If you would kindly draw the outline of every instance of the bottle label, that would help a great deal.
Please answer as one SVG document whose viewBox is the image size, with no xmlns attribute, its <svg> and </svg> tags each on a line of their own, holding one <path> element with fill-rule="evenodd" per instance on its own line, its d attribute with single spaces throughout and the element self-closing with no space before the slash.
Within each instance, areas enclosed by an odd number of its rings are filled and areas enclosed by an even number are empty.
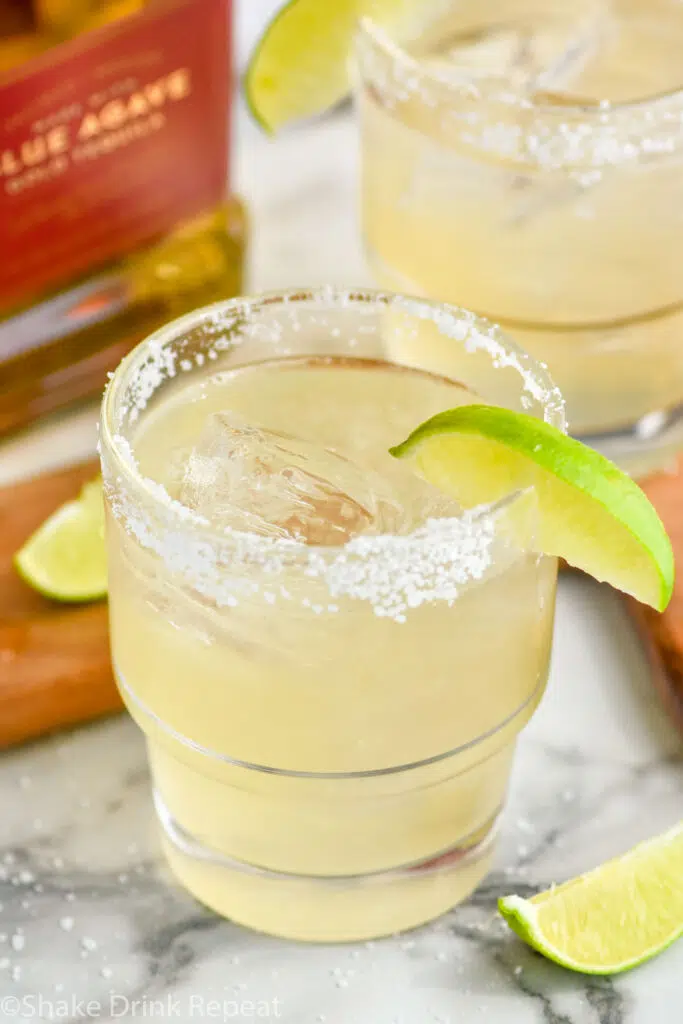
<svg viewBox="0 0 683 1024">
<path fill-rule="evenodd" d="M 25 305 L 164 237 L 186 220 L 218 205 L 226 194 L 231 83 L 230 40 L 230 0 L 163 0 L 136 14 L 58 46 L 3 79 L 0 96 L 0 314 Z"/>
</svg>

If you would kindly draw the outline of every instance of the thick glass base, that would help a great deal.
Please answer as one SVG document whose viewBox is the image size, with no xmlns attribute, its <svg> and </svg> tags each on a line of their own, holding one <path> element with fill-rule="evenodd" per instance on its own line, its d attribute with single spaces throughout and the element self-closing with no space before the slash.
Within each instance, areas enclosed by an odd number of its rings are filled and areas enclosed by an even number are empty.
<svg viewBox="0 0 683 1024">
<path fill-rule="evenodd" d="M 155 792 L 155 804 L 162 832 L 162 844 L 170 869 L 176 877 L 199 901 L 223 916 L 257 931 L 290 939 L 309 942 L 343 942 L 373 939 L 414 928 L 438 917 L 465 899 L 489 871 L 494 845 L 497 818 L 438 857 L 401 868 L 361 875 L 325 877 L 274 872 L 231 859 L 203 845 L 184 832 L 171 816 L 159 795 Z"/>
<path fill-rule="evenodd" d="M 533 712 L 545 685 L 544 676 L 522 705 L 495 728 L 448 753 L 416 763 L 370 771 L 325 774 L 267 768 L 236 762 L 172 732 L 126 689 L 129 706 L 147 732 L 155 804 L 166 856 L 174 875 L 196 898 L 223 916 L 256 930 L 301 941 L 322 942 L 354 941 L 392 934 L 432 921 L 468 896 L 489 870 L 496 824 L 505 799 L 517 734 Z"/>
</svg>

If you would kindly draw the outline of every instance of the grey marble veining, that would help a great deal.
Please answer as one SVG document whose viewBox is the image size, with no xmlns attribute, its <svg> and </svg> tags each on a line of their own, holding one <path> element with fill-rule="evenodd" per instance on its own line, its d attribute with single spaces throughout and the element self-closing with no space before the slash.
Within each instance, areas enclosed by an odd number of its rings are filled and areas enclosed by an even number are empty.
<svg viewBox="0 0 683 1024">
<path fill-rule="evenodd" d="M 527 894 L 590 868 L 683 818 L 683 769 L 680 740 L 662 714 L 649 681 L 647 665 L 618 598 L 583 579 L 564 579 L 560 592 L 552 676 L 546 698 L 520 743 L 495 871 L 467 903 L 437 923 L 408 935 L 370 944 L 310 947 L 254 935 L 206 912 L 175 885 L 162 866 L 154 827 L 143 743 L 133 724 L 122 717 L 0 757 L 0 1022 L 152 1019 L 166 1021 L 270 1019 L 302 1024 L 681 1024 L 683 941 L 651 963 L 617 979 L 587 979 L 565 972 L 527 950 L 495 917 L 496 899 L 505 892 Z M 253 281 L 258 289 L 335 281 L 352 285 L 365 279 L 355 206 L 355 132 L 350 120 L 337 117 L 314 131 L 297 131 L 272 144 L 245 124 L 238 176 L 254 216 Z M 81 414 L 0 449 L 0 475 L 6 479 L 62 460 L 64 449 L 85 454 L 94 446 L 93 414 Z"/>
</svg>

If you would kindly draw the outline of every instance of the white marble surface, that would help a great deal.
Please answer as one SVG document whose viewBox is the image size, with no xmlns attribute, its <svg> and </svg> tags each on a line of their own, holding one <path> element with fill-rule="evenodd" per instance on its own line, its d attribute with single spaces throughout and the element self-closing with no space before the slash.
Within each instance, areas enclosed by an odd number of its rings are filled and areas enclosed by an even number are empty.
<svg viewBox="0 0 683 1024">
<path fill-rule="evenodd" d="M 418 933 L 369 945 L 310 948 L 253 935 L 204 911 L 170 881 L 161 863 L 154 829 L 142 740 L 124 717 L 3 756 L 0 766 L 0 1021 L 177 1020 L 246 1020 L 266 1017 L 299 1024 L 680 1024 L 683 941 L 649 965 L 616 980 L 592 980 L 571 975 L 533 955 L 495 921 L 495 900 L 504 892 L 527 893 L 585 869 L 672 825 L 683 813 L 683 768 L 680 741 L 657 706 L 644 658 L 617 597 L 584 580 L 564 579 L 560 590 L 552 677 L 545 701 L 521 741 L 496 871 L 465 906 Z M 365 278 L 354 207 L 354 131 L 348 119 L 341 118 L 271 143 L 245 124 L 239 178 L 254 214 L 253 285 L 258 289 L 331 281 L 357 283 Z M 0 478 L 6 481 L 92 451 L 94 410 L 84 410 L 0 448 Z"/>
</svg>

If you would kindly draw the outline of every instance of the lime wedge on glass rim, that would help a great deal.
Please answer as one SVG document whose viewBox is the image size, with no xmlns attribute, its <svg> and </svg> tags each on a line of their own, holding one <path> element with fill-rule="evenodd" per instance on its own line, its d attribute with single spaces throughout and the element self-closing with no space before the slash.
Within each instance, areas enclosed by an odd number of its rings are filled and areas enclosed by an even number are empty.
<svg viewBox="0 0 683 1024">
<path fill-rule="evenodd" d="M 512 929 L 527 943 L 548 958 L 569 969 L 588 974 L 616 974 L 643 963 L 665 949 L 683 935 L 683 827 L 683 822 L 667 833 L 639 845 L 626 854 L 560 886 L 542 892 L 528 900 L 515 896 L 502 897 L 498 909 Z"/>
<path fill-rule="evenodd" d="M 273 132 L 292 122 L 319 114 L 341 101 L 350 90 L 349 59 L 359 19 L 366 17 L 388 30 L 400 42 L 420 35 L 423 28 L 428 27 L 444 8 L 437 0 L 290 0 L 269 24 L 251 56 L 244 81 L 246 99 L 253 116 L 267 130 Z"/>
<path fill-rule="evenodd" d="M 104 509 L 101 479 L 97 479 L 85 485 L 77 499 L 67 502 L 55 511 L 28 540 L 14 558 L 15 567 L 20 576 L 32 587 L 47 597 L 64 602 L 81 602 L 97 600 L 107 596 L 107 567 L 104 534 Z"/>
<path fill-rule="evenodd" d="M 674 560 L 670 540 L 653 506 L 637 484 L 600 454 L 532 416 L 498 407 L 475 404 L 440 413 L 418 427 L 405 441 L 390 450 L 395 457 L 412 460 L 420 475 L 468 508 L 495 501 L 516 490 L 533 486 L 539 504 L 539 523 L 535 546 L 540 553 L 562 557 L 570 564 L 661 611 L 670 601 L 674 577 Z"/>
</svg>

